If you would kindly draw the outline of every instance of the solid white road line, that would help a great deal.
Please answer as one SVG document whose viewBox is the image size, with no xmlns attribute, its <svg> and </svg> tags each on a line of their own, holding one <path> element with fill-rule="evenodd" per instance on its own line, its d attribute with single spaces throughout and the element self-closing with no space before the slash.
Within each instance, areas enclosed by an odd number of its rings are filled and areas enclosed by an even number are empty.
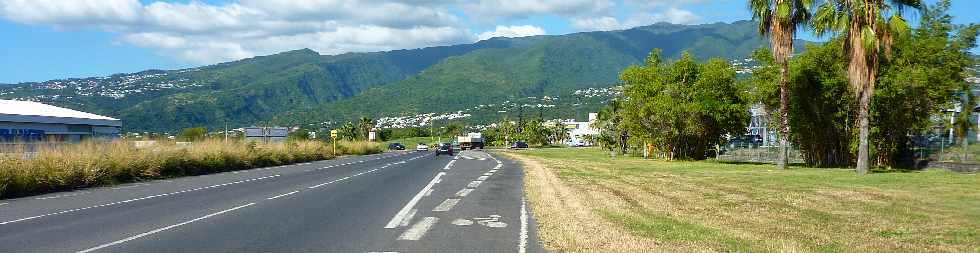
<svg viewBox="0 0 980 253">
<path fill-rule="evenodd" d="M 422 220 L 415 224 L 398 237 L 398 240 L 411 240 L 416 241 L 420 239 L 438 222 L 439 218 L 433 217 L 426 217 L 422 219 Z"/>
<path fill-rule="evenodd" d="M 444 172 L 439 172 L 433 179 L 412 198 L 388 223 L 384 228 L 396 228 L 398 225 L 414 207 L 420 199 L 424 196 L 425 192 L 432 188 L 440 179 L 443 176 L 447 174 Z"/>
<path fill-rule="evenodd" d="M 456 193 L 456 196 L 463 197 L 465 197 L 475 189 L 465 188 Z"/>
<path fill-rule="evenodd" d="M 398 225 L 402 227 L 407 226 L 408 226 L 411 221 L 417 213 L 418 210 L 416 209 L 412 209 L 402 222 Z"/>
<path fill-rule="evenodd" d="M 474 181 L 470 182 L 467 186 L 467 187 L 472 188 L 476 188 L 483 182 L 481 181 Z"/>
<path fill-rule="evenodd" d="M 245 180 L 226 183 L 191 189 L 168 193 L 154 195 L 133 199 L 115 202 L 80 208 L 66 210 L 57 212 L 34 216 L 3 222 L 0 222 L 0 225 L 3 225 L 18 222 L 40 218 L 49 216 L 62 214 L 80 211 L 89 209 L 109 206 L 132 202 L 136 201 L 149 199 L 167 196 L 196 191 L 213 188 L 236 184 L 271 178 L 278 177 L 281 175 L 277 175 L 273 175 Z"/>
<path fill-rule="evenodd" d="M 243 205 L 210 214 L 181 223 L 157 229 L 147 232 L 116 241 L 101 245 L 91 248 L 80 251 L 77 253 L 86 253 L 109 247 L 120 244 L 154 234 L 177 227 L 212 217 L 236 210 L 256 204 L 255 202 Z"/>
<path fill-rule="evenodd" d="M 456 205 L 459 203 L 460 199 L 447 199 L 433 209 L 432 211 L 437 212 L 445 212 L 450 210 Z"/>
<path fill-rule="evenodd" d="M 520 253 L 525 253 L 527 244 L 528 236 L 528 221 L 526 207 L 526 202 L 523 196 L 522 201 L 520 217 L 520 221 L 521 225 L 519 234 L 518 251 Z"/>
<path fill-rule="evenodd" d="M 0 206 L 6 205 L 10 203 L 0 203 Z"/>
<path fill-rule="evenodd" d="M 267 198 L 267 200 L 273 200 L 282 197 L 294 194 L 300 192 L 298 191 L 293 191 L 291 192 Z"/>
<path fill-rule="evenodd" d="M 450 170 L 453 164 L 454 164 L 456 160 L 453 160 L 449 162 L 443 169 L 444 170 Z"/>
</svg>

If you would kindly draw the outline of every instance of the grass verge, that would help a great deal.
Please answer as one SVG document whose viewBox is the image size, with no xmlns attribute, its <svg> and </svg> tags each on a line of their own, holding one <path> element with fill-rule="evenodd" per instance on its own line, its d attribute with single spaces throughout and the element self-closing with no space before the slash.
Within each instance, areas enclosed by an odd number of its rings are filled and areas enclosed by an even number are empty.
<svg viewBox="0 0 980 253">
<path fill-rule="evenodd" d="M 137 148 L 126 142 L 119 141 L 109 143 L 89 142 L 41 149 L 30 158 L 22 152 L 10 151 L 0 153 L 0 199 L 17 197 L 96 186 L 163 178 L 198 175 L 329 159 L 334 158 L 332 147 L 316 141 L 304 141 L 274 144 L 262 144 L 238 142 L 204 141 L 185 146 L 163 144 L 145 148 Z M 367 142 L 339 142 L 337 155 L 378 153 L 382 151 L 380 144 Z"/>
<path fill-rule="evenodd" d="M 980 176 L 936 170 L 898 173 L 876 173 L 860 177 L 852 170 L 797 168 L 776 171 L 772 165 L 726 164 L 707 162 L 668 162 L 619 157 L 610 159 L 603 151 L 592 149 L 539 149 L 522 151 L 506 151 L 502 153 L 523 162 L 525 170 L 525 189 L 539 227 L 539 234 L 545 247 L 555 252 L 978 252 L 980 245 Z"/>
</svg>

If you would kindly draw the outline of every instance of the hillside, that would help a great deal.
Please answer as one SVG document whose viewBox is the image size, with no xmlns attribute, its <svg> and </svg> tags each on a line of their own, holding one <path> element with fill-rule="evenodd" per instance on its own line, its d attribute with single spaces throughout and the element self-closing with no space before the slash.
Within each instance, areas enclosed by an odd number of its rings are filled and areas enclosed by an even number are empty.
<svg viewBox="0 0 980 253">
<path fill-rule="evenodd" d="M 307 49 L 184 70 L 155 70 L 104 77 L 58 80 L 0 87 L 0 98 L 38 101 L 121 118 L 127 131 L 169 131 L 192 126 L 240 126 L 264 123 L 277 124 L 300 124 L 344 120 L 360 117 L 402 116 L 430 112 L 449 112 L 470 109 L 478 106 L 533 97 L 568 98 L 576 90 L 615 85 L 619 70 L 629 65 L 638 63 L 654 48 L 663 48 L 665 57 L 673 57 L 688 49 L 700 58 L 717 57 L 742 60 L 755 49 L 765 45 L 765 41 L 757 35 L 754 23 L 743 21 L 730 24 L 721 23 L 689 26 L 663 23 L 619 31 L 578 33 L 566 35 L 513 38 L 495 38 L 471 44 L 371 53 L 351 53 L 326 57 Z M 482 115 L 472 119 L 488 119 L 493 117 Z M 573 104 L 570 100 L 556 104 Z"/>
</svg>

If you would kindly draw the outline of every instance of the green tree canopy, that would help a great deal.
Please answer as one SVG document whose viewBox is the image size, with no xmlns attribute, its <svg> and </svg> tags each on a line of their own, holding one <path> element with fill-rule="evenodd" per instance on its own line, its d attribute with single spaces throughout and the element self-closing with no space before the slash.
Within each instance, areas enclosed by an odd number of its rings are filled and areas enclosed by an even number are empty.
<svg viewBox="0 0 980 253">
<path fill-rule="evenodd" d="M 745 132 L 749 115 L 744 88 L 736 82 L 736 72 L 727 61 L 720 59 L 712 59 L 704 63 L 697 62 L 693 56 L 686 52 L 676 61 L 667 63 L 661 61 L 659 50 L 654 50 L 646 60 L 645 66 L 632 66 L 623 71 L 620 77 L 625 85 L 626 107 L 624 111 L 624 125 L 629 131 L 631 135 L 652 144 L 661 157 L 668 159 L 704 159 L 710 146 L 722 143 L 726 134 L 740 135 Z"/>
</svg>

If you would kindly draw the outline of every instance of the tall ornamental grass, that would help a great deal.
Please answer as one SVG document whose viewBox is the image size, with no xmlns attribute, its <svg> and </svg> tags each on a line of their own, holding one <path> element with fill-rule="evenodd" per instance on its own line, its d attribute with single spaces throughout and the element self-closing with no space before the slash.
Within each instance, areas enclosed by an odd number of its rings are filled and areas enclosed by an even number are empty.
<svg viewBox="0 0 980 253">
<path fill-rule="evenodd" d="M 150 147 L 138 148 L 125 141 L 106 142 L 89 142 L 40 148 L 33 153 L 22 150 L 0 150 L 0 199 L 25 196 L 88 187 L 164 178 L 199 175 L 330 159 L 334 158 L 333 146 L 316 141 L 299 141 L 275 144 L 264 144 L 237 141 L 227 142 L 208 140 L 185 146 L 164 143 Z M 340 142 L 337 147 L 337 155 L 360 155 L 378 153 L 382 151 L 380 144 L 367 142 Z"/>
</svg>

